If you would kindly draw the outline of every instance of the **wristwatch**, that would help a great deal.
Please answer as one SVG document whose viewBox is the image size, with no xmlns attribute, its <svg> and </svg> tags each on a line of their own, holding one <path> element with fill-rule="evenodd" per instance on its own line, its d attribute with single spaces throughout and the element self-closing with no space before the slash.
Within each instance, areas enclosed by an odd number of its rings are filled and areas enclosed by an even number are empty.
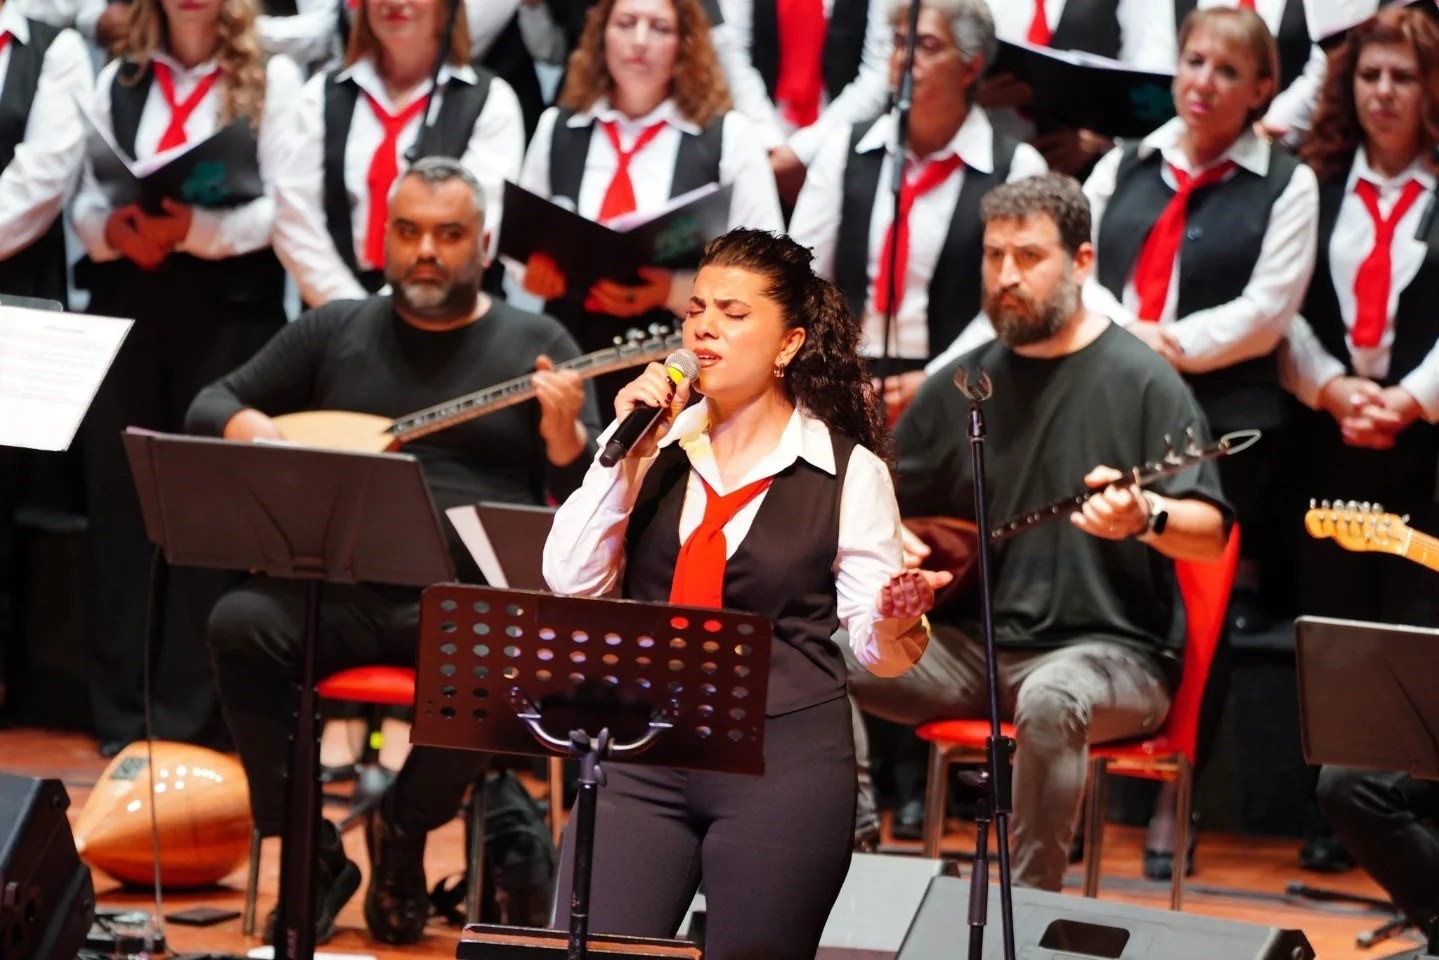
<svg viewBox="0 0 1439 960">
<path fill-rule="evenodd" d="M 1156 494 L 1145 489 L 1142 493 L 1148 504 L 1147 528 L 1144 535 L 1163 535 L 1169 518 L 1168 511 L 1163 508 L 1161 498 Z"/>
</svg>

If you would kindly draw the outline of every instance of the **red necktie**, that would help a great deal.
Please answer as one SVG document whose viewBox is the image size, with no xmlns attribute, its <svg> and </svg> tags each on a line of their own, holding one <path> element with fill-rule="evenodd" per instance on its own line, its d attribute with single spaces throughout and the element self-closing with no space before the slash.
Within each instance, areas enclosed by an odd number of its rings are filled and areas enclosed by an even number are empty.
<svg viewBox="0 0 1439 960">
<path fill-rule="evenodd" d="M 720 608 L 723 604 L 723 590 L 727 559 L 727 543 L 722 529 L 745 505 L 769 488 L 773 478 L 767 477 L 749 484 L 723 496 L 717 495 L 701 477 L 707 496 L 703 520 L 681 547 L 676 561 L 669 603 L 678 605 Z"/>
<path fill-rule="evenodd" d="M 156 80 L 170 109 L 170 121 L 157 146 L 156 153 L 182 145 L 186 142 L 185 124 L 200 102 L 217 82 L 219 75 L 218 68 L 200 80 L 190 95 L 182 102 L 177 102 L 172 69 L 165 62 L 155 61 L 154 66 Z"/>
<path fill-rule="evenodd" d="M 642 131 L 628 151 L 624 150 L 621 145 L 618 124 L 612 121 L 605 121 L 601 124 L 617 157 L 617 168 L 603 199 L 599 215 L 599 222 L 604 223 L 618 216 L 633 212 L 636 208 L 636 201 L 628 167 L 633 156 L 655 139 L 665 126 L 665 121 L 658 122 Z"/>
<path fill-rule="evenodd" d="M 366 97 L 377 120 L 383 128 L 382 141 L 373 155 L 367 175 L 369 199 L 365 254 L 368 263 L 374 267 L 383 267 L 385 263 L 385 232 L 389 191 L 398 174 L 398 137 L 407 124 L 423 110 L 428 99 L 422 95 L 394 116 L 390 114 L 367 92 Z"/>
<path fill-rule="evenodd" d="M 952 155 L 944 159 L 932 162 L 913 181 L 906 177 L 901 189 L 900 206 L 897 217 L 899 223 L 897 253 L 894 259 L 895 269 L 894 295 L 896 305 L 902 305 L 903 301 L 909 246 L 909 216 L 916 199 L 945 182 L 962 163 L 959 155 Z M 888 309 L 890 250 L 891 233 L 887 230 L 877 270 L 873 297 L 876 311 L 883 313 Z"/>
<path fill-rule="evenodd" d="M 819 115 L 823 91 L 822 59 L 827 27 L 823 0 L 778 0 L 776 9 L 780 43 L 778 70 L 774 98 L 787 120 L 796 127 L 802 128 L 813 124 Z"/>
<path fill-rule="evenodd" d="M 1356 183 L 1355 191 L 1367 209 L 1374 222 L 1375 232 L 1374 246 L 1357 271 L 1354 283 L 1356 311 L 1351 337 L 1356 347 L 1373 347 L 1379 344 L 1387 324 L 1392 274 L 1391 245 L 1397 224 L 1423 193 L 1423 185 L 1412 178 L 1406 183 L 1400 196 L 1386 220 L 1379 211 L 1377 187 L 1371 181 L 1361 179 Z"/>
<path fill-rule="evenodd" d="M 1033 0 L 1035 9 L 1027 35 L 1027 42 L 1033 45 L 1045 47 L 1049 46 L 1052 38 L 1052 32 L 1048 23 L 1045 8 L 1045 0 Z"/>
<path fill-rule="evenodd" d="M 1132 280 L 1139 298 L 1138 318 L 1145 321 L 1158 321 L 1165 305 L 1176 258 L 1185 234 L 1188 200 L 1195 190 L 1217 183 L 1236 167 L 1234 161 L 1227 161 L 1194 177 L 1171 165 L 1170 170 L 1178 185 L 1178 189 L 1154 224 L 1136 261 Z"/>
<path fill-rule="evenodd" d="M 1239 0 L 1238 5 L 1239 9 L 1256 10 L 1255 0 Z"/>
<path fill-rule="evenodd" d="M 3 51 L 8 45 L 12 35 L 7 31 L 0 31 L 0 51 Z"/>
</svg>

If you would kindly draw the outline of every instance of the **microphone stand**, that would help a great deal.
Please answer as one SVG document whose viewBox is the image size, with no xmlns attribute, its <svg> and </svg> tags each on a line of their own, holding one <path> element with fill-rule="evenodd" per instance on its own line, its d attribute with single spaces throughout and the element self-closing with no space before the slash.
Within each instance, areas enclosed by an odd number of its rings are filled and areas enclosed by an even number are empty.
<svg viewBox="0 0 1439 960">
<path fill-rule="evenodd" d="M 910 0 L 907 16 L 907 28 L 904 64 L 894 107 L 896 119 L 895 139 L 890 153 L 891 163 L 890 187 L 893 197 L 893 213 L 889 232 L 886 295 L 886 309 L 884 313 L 883 336 L 878 365 L 881 376 L 880 400 L 884 403 L 883 380 L 891 375 L 891 344 L 898 306 L 896 302 L 899 229 L 910 113 L 912 108 L 914 63 L 921 0 Z"/>
<path fill-rule="evenodd" d="M 971 877 L 968 923 L 970 927 L 968 960 L 983 960 L 988 901 L 988 837 L 991 820 L 994 826 L 998 853 L 1003 955 L 1006 960 L 1016 960 L 1008 833 L 1009 817 L 1012 811 L 1012 781 L 1011 758 L 1015 750 L 1015 740 L 1001 735 L 996 647 L 993 628 L 990 537 L 986 505 L 984 445 L 987 435 L 981 406 L 993 393 L 992 382 L 981 369 L 976 384 L 970 385 L 968 372 L 961 366 L 954 373 L 954 383 L 969 401 L 968 432 L 972 457 L 981 612 L 986 665 L 990 734 L 987 739 L 984 769 L 963 776 L 967 784 L 981 789 L 975 852 Z"/>
<path fill-rule="evenodd" d="M 421 128 L 415 140 L 405 154 L 405 158 L 408 164 L 413 165 L 420 159 L 427 155 L 427 147 L 437 120 L 436 112 L 434 108 L 434 99 L 438 88 L 440 75 L 451 49 L 461 0 L 449 0 L 449 4 L 446 21 L 439 48 L 431 74 L 431 85 L 426 95 L 426 104 L 423 112 L 424 120 Z"/>
</svg>

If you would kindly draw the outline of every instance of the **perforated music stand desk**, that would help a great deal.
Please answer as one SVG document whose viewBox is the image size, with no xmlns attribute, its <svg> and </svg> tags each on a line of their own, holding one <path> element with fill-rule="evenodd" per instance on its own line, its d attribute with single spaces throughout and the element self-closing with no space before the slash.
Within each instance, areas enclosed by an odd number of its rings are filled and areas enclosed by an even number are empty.
<svg viewBox="0 0 1439 960">
<path fill-rule="evenodd" d="M 1406 773 L 1417 778 L 1439 780 L 1439 630 L 1317 617 L 1300 617 L 1296 622 L 1296 647 L 1302 742 L 1305 758 L 1311 764 L 1329 764 Z"/>
<path fill-rule="evenodd" d="M 769 620 L 751 614 L 620 600 L 572 598 L 542 593 L 445 584 L 429 587 L 422 597 L 415 719 L 411 737 L 413 743 L 505 753 L 581 755 L 580 795 L 575 807 L 576 848 L 568 956 L 580 960 L 586 950 L 589 876 L 596 794 L 602 779 L 597 765 L 606 758 L 662 766 L 758 775 L 764 773 L 763 740 L 771 632 Z"/>
<path fill-rule="evenodd" d="M 168 563 L 263 573 L 306 582 L 306 618 L 301 655 L 297 720 L 290 760 L 280 882 L 279 941 L 275 945 L 275 960 L 310 960 L 314 953 L 314 889 L 312 877 L 320 807 L 314 659 L 322 582 L 371 582 L 419 587 L 454 578 L 453 564 L 418 462 L 409 455 L 344 453 L 286 445 L 257 444 L 159 434 L 131 429 L 123 436 L 149 539 L 162 549 Z"/>
</svg>

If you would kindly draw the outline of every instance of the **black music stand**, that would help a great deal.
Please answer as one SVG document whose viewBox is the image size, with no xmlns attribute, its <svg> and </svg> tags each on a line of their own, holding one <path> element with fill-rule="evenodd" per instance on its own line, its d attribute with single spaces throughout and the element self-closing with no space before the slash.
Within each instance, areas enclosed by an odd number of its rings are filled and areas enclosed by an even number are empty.
<svg viewBox="0 0 1439 960">
<path fill-rule="evenodd" d="M 1435 629 L 1317 617 L 1300 617 L 1296 622 L 1296 661 L 1299 689 L 1301 740 L 1306 761 L 1314 765 L 1329 764 L 1406 773 L 1418 779 L 1439 780 L 1439 631 Z M 1409 923 L 1402 917 L 1361 938 L 1359 946 L 1367 947 L 1402 930 Z M 1439 930 L 1422 931 L 1428 939 L 1424 957 L 1439 957 Z M 1343 898 L 1301 885 L 1291 885 L 1290 892 L 1322 899 Z M 1379 905 L 1365 897 L 1359 901 Z"/>
<path fill-rule="evenodd" d="M 601 763 L 609 758 L 661 766 L 760 775 L 764 771 L 763 743 L 771 629 L 770 621 L 750 614 L 621 600 L 571 598 L 533 592 L 442 584 L 425 590 L 422 601 L 415 718 L 411 738 L 413 743 L 503 753 L 576 756 L 582 761 L 575 809 L 575 854 L 567 948 L 569 960 L 583 960 L 589 947 L 588 910 L 597 793 L 604 780 Z"/>
<path fill-rule="evenodd" d="M 314 860 L 320 798 L 315 682 L 315 651 L 322 582 L 373 582 L 419 587 L 454 578 L 452 561 L 418 462 L 409 455 L 340 453 L 309 448 L 163 435 L 130 428 L 123 437 L 150 541 L 162 549 L 168 563 L 256 572 L 306 583 L 306 614 L 300 668 L 296 730 L 291 749 L 279 895 L 279 933 L 274 960 L 310 960 L 314 954 Z"/>
</svg>

